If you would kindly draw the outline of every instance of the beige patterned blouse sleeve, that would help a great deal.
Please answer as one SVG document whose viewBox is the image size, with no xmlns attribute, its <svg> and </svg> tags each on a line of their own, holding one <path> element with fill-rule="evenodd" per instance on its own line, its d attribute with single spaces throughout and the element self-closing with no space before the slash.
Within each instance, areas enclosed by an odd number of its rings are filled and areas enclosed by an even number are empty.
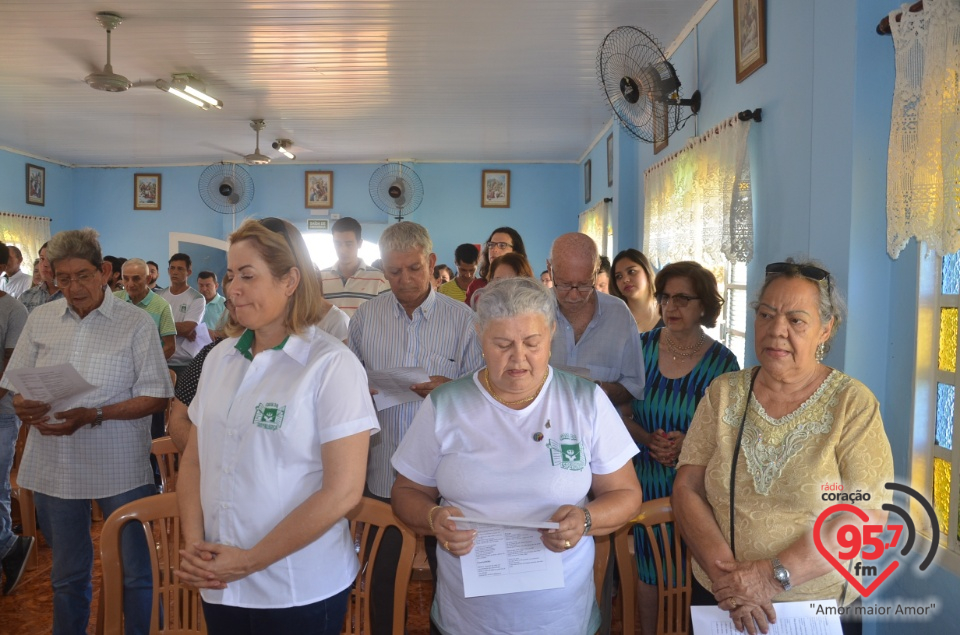
<svg viewBox="0 0 960 635">
<path fill-rule="evenodd" d="M 736 481 L 736 552 L 738 561 L 769 559 L 811 531 L 818 515 L 837 501 L 824 499 L 824 495 L 839 492 L 869 494 L 870 500 L 855 503 L 861 509 L 878 509 L 893 498 L 884 485 L 893 480 L 892 452 L 882 424 L 877 399 L 862 383 L 834 369 L 815 393 L 794 412 L 777 420 L 770 417 L 756 401 L 751 399 L 746 419 Z M 713 382 L 695 413 L 678 465 L 704 465 L 707 497 L 723 535 L 729 543 L 729 482 L 732 457 L 750 383 L 750 369 L 724 375 Z M 775 602 L 841 598 L 845 580 L 834 571 L 776 596 Z M 693 568 L 698 581 L 710 590 L 710 581 L 696 561 Z M 856 599 L 857 591 L 850 586 L 843 597 L 844 605 Z"/>
</svg>

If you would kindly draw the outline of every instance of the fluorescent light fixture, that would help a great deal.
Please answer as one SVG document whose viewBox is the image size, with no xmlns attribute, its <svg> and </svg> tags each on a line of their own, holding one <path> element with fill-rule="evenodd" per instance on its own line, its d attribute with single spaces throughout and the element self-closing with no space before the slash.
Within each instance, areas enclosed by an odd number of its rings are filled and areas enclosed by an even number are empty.
<svg viewBox="0 0 960 635">
<path fill-rule="evenodd" d="M 211 106 L 218 109 L 222 109 L 223 103 L 205 92 L 205 87 L 199 79 L 191 74 L 174 74 L 172 83 L 158 78 L 155 84 L 159 89 L 177 96 L 204 110 L 209 110 Z"/>
<path fill-rule="evenodd" d="M 273 148 L 277 150 L 289 159 L 292 160 L 296 159 L 296 156 L 290 152 L 289 148 L 292 147 L 293 143 L 290 139 L 277 139 L 272 145 Z"/>
</svg>

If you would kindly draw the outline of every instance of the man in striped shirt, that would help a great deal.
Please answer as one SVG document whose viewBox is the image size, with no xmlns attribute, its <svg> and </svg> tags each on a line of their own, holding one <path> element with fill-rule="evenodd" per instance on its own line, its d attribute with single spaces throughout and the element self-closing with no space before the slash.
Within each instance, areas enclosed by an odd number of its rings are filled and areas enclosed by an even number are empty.
<svg viewBox="0 0 960 635">
<path fill-rule="evenodd" d="M 350 322 L 348 345 L 368 370 L 381 370 L 405 367 L 423 367 L 431 381 L 413 385 L 410 389 L 425 398 L 436 386 L 476 371 L 482 366 L 482 356 L 475 325 L 475 314 L 466 304 L 435 292 L 432 285 L 432 275 L 436 260 L 430 236 L 425 228 L 413 222 L 402 222 L 391 226 L 382 234 L 379 243 L 385 274 L 392 289 L 362 305 Z M 367 494 L 388 502 L 396 475 L 390 460 L 411 423 L 422 401 L 418 400 L 377 411 L 382 432 L 371 439 L 367 473 Z M 372 582 L 371 620 L 373 633 L 390 632 L 389 620 L 393 613 L 393 575 L 387 563 L 394 562 L 400 551 L 400 534 L 391 528 L 384 533 Z M 428 557 L 434 557 L 428 542 Z"/>
<path fill-rule="evenodd" d="M 358 256 L 359 249 L 362 244 L 362 231 L 360 223 L 351 217 L 343 217 L 333 224 L 332 233 L 338 260 L 335 266 L 321 271 L 323 296 L 352 317 L 359 307 L 365 302 L 389 290 L 390 286 L 382 272 L 365 264 Z"/>
</svg>

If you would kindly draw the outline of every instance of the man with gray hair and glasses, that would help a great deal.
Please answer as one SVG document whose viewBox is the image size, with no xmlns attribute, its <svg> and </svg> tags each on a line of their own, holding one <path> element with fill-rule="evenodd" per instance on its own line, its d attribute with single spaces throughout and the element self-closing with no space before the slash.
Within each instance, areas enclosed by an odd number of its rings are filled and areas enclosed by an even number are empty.
<svg viewBox="0 0 960 635">
<path fill-rule="evenodd" d="M 423 367 L 431 381 L 412 385 L 409 389 L 424 398 L 438 385 L 474 372 L 482 366 L 482 359 L 473 311 L 463 303 L 435 292 L 431 283 L 436 259 L 431 238 L 425 228 L 413 222 L 400 222 L 387 228 L 379 239 L 384 274 L 391 289 L 360 305 L 349 324 L 349 346 L 368 370 L 382 370 L 406 367 Z M 367 475 L 367 489 L 374 497 L 388 502 L 396 474 L 390 460 L 411 423 L 421 403 L 420 399 L 377 411 L 381 432 L 371 439 Z M 371 632 L 390 632 L 389 621 L 392 614 L 392 578 L 382 579 L 377 566 L 374 572 Z M 384 535 L 381 553 L 399 554 L 399 535 L 388 530 Z"/>
<path fill-rule="evenodd" d="M 14 392 L 9 376 L 12 369 L 46 367 L 70 363 L 95 389 L 64 401 L 55 413 L 49 404 L 14 395 L 13 403 L 18 418 L 31 428 L 18 475 L 19 485 L 34 491 L 40 527 L 53 553 L 51 576 L 54 591 L 53 612 L 54 633 L 86 633 L 92 594 L 93 546 L 90 531 L 90 499 L 96 499 L 106 518 L 125 503 L 156 493 L 150 462 L 150 414 L 162 410 L 173 393 L 155 324 L 146 312 L 104 291 L 107 279 L 96 231 L 90 229 L 62 231 L 49 241 L 47 255 L 64 298 L 39 305 L 29 316 L 0 386 Z M 124 606 L 126 633 L 149 633 L 152 602 L 152 577 L 149 552 L 143 531 L 133 522 L 123 530 L 121 541 L 124 576 Z"/>
<path fill-rule="evenodd" d="M 551 364 L 562 369 L 578 368 L 588 371 L 591 379 L 598 383 L 615 405 L 622 405 L 634 399 L 642 399 L 645 382 L 642 349 L 634 318 L 625 303 L 618 298 L 596 292 L 595 285 L 600 262 L 597 246 L 591 237 L 581 233 L 567 233 L 554 240 L 547 263 L 557 300 L 557 330 L 553 338 Z"/>
</svg>

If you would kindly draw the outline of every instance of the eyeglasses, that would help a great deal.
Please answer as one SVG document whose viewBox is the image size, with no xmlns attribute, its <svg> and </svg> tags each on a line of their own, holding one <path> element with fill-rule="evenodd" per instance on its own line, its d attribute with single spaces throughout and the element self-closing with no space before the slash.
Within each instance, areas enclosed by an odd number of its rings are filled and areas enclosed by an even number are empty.
<svg viewBox="0 0 960 635">
<path fill-rule="evenodd" d="M 97 271 L 89 271 L 78 274 L 73 277 L 64 275 L 56 276 L 55 279 L 57 286 L 62 289 L 68 288 L 73 282 L 77 282 L 82 286 L 87 286 L 92 281 L 97 278 Z"/>
<path fill-rule="evenodd" d="M 675 294 L 671 295 L 662 293 L 655 296 L 657 302 L 660 306 L 665 307 L 672 301 L 675 307 L 680 308 L 684 308 L 693 300 L 699 300 L 700 298 L 696 296 L 692 296 L 685 294 Z"/>
<path fill-rule="evenodd" d="M 595 290 L 596 279 L 595 275 L 592 282 L 584 284 L 580 284 L 572 285 L 574 284 L 554 282 L 554 287 L 558 292 L 567 293 L 573 290 L 580 294 Z"/>
<path fill-rule="evenodd" d="M 501 250 L 509 249 L 513 249 L 514 245 L 509 243 L 503 242 L 487 242 L 485 246 L 489 249 L 497 248 Z"/>
<path fill-rule="evenodd" d="M 811 265 L 805 265 L 794 263 L 782 262 L 767 264 L 765 272 L 767 276 L 778 274 L 794 274 L 798 273 L 804 277 L 819 282 L 826 280 L 827 284 L 828 295 L 832 295 L 831 273 L 824 269 Z"/>
<path fill-rule="evenodd" d="M 296 258 L 296 252 L 293 246 L 289 235 L 286 228 L 286 224 L 280 219 L 273 217 L 267 217 L 259 221 L 262 226 L 275 233 L 281 234 L 284 238 L 291 250 L 291 252 Z"/>
</svg>

